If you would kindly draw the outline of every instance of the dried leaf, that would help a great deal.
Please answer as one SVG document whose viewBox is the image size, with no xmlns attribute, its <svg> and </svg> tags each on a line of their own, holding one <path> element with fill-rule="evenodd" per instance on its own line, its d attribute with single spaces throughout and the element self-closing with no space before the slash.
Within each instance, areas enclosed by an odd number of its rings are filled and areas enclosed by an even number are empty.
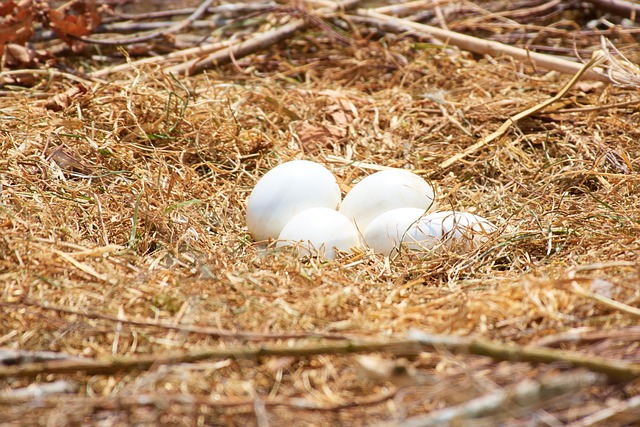
<svg viewBox="0 0 640 427">
<path fill-rule="evenodd" d="M 2 58 L 2 65 L 3 69 L 30 68 L 35 67 L 38 62 L 37 60 L 38 56 L 34 50 L 14 43 L 8 43 L 5 47 L 4 55 Z"/>
<path fill-rule="evenodd" d="M 65 109 L 71 105 L 89 91 L 89 88 L 81 84 L 77 84 L 77 85 L 73 87 L 62 93 L 56 94 L 53 98 L 49 99 L 44 107 L 53 111 L 60 111 Z"/>
<path fill-rule="evenodd" d="M 315 154 L 319 152 L 324 148 L 329 148 L 336 142 L 337 136 L 335 130 L 333 131 L 326 126 L 313 124 L 308 122 L 304 122 L 297 128 L 297 134 L 300 140 L 303 149 L 307 152 Z"/>
<path fill-rule="evenodd" d="M 49 23 L 49 27 L 63 40 L 70 45 L 77 44 L 75 38 L 84 36 L 90 34 L 100 23 L 100 18 L 94 1 L 76 2 L 71 5 L 71 9 L 75 14 L 68 13 L 66 6 L 56 9 L 49 9 L 47 15 Z"/>
<path fill-rule="evenodd" d="M 16 6 L 14 2 L 11 0 L 7 0 L 9 1 L 3 2 L 0 5 L 0 16 L 6 16 L 12 14 Z"/>
<path fill-rule="evenodd" d="M 62 147 L 58 147 L 49 155 L 49 159 L 52 160 L 64 171 L 78 172 L 84 174 L 89 174 L 90 168 L 85 165 L 81 162 L 63 150 Z"/>
</svg>

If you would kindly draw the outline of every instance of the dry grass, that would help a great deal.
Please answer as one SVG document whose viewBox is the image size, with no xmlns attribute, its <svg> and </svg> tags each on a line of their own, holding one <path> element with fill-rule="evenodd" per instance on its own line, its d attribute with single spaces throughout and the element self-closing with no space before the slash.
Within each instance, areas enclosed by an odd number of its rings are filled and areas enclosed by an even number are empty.
<svg viewBox="0 0 640 427">
<path fill-rule="evenodd" d="M 571 268 L 599 263 L 609 264 L 576 273 L 576 284 L 632 307 L 640 307 L 640 178 L 640 110 L 637 103 L 609 109 L 561 112 L 565 109 L 638 101 L 637 90 L 598 84 L 580 84 L 558 109 L 520 122 L 506 137 L 443 171 L 436 166 L 497 128 L 506 118 L 555 94 L 569 77 L 541 73 L 506 59 L 491 60 L 391 36 L 384 43 L 357 39 L 348 47 L 315 30 L 246 60 L 203 75 L 180 79 L 154 74 L 152 65 L 94 86 L 69 107 L 55 113 L 38 94 L 64 93 L 73 83 L 57 80 L 0 97 L 0 227 L 0 346 L 13 349 L 60 352 L 90 358 L 162 354 L 214 347 L 233 348 L 267 342 L 274 345 L 324 343 L 341 336 L 379 338 L 403 336 L 411 327 L 432 333 L 479 337 L 524 345 L 545 342 L 562 349 L 640 364 L 638 318 L 573 291 Z M 37 376 L 38 383 L 64 379 L 79 385 L 75 393 L 14 400 L 6 393 L 35 381 L 14 377 L 3 381 L 2 413 L 6 425 L 267 425 L 359 425 L 392 422 L 485 395 L 497 389 L 565 370 L 567 366 L 501 362 L 443 352 L 427 352 L 398 362 L 409 371 L 403 379 L 363 377 L 356 355 L 322 355 L 305 358 L 272 357 L 249 361 L 229 359 L 161 366 L 109 375 L 62 374 Z M 245 200 L 258 179 L 270 168 L 289 159 L 306 158 L 328 165 L 345 190 L 371 171 L 326 159 L 335 157 L 387 166 L 422 170 L 439 189 L 439 206 L 476 212 L 501 226 L 500 234 L 474 253 L 465 255 L 407 256 L 389 261 L 370 254 L 348 255 L 334 262 L 296 259 L 288 250 L 258 250 L 244 227 Z M 623 384 L 598 386 L 533 407 L 510 408 L 475 425 L 563 425 L 638 394 L 638 379 Z M 610 425 L 629 425 L 639 419 L 637 408 L 629 420 L 612 420 Z M 268 335 L 259 337 L 232 336 L 235 330 Z M 562 338 L 567 332 L 580 333 L 578 340 Z M 318 407 L 303 407 L 298 399 Z"/>
</svg>

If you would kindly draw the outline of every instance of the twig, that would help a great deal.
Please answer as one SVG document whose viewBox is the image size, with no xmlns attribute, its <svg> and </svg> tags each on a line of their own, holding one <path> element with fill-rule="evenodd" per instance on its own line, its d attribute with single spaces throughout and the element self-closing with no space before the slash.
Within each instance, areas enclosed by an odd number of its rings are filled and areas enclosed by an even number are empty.
<svg viewBox="0 0 640 427">
<path fill-rule="evenodd" d="M 556 114 L 569 113 L 573 113 L 580 112 L 580 113 L 596 111 L 602 111 L 610 109 L 627 107 L 635 105 L 640 103 L 640 99 L 634 100 L 605 105 L 594 106 L 573 108 L 559 109 L 551 111 L 545 112 L 540 112 L 539 114 L 547 115 Z"/>
<path fill-rule="evenodd" d="M 148 394 L 144 394 L 107 396 L 96 398 L 57 396 L 38 403 L 43 406 L 47 403 L 68 406 L 79 404 L 101 410 L 118 410 L 149 406 L 162 407 L 168 405 L 201 405 L 211 408 L 231 408 L 255 405 L 255 399 L 238 397 L 214 398 L 208 396 L 170 393 L 160 393 Z M 320 412 L 335 412 L 355 408 L 379 405 L 395 397 L 402 388 L 397 388 L 387 392 L 353 400 L 343 403 L 321 405 L 308 399 L 297 398 L 283 399 L 260 397 L 261 402 L 267 407 L 285 407 L 291 410 L 296 410 Z M 9 399 L 6 403 L 16 403 Z M 5 403 L 0 398 L 0 404 Z"/>
<path fill-rule="evenodd" d="M 556 95 L 549 99 L 509 118 L 493 133 L 481 139 L 461 152 L 440 163 L 439 168 L 445 169 L 462 159 L 472 154 L 503 135 L 513 124 L 520 120 L 536 113 L 540 111 L 564 97 L 569 90 L 586 74 L 595 66 L 604 60 L 605 58 L 601 51 L 595 51 L 590 61 L 583 65 L 582 67 L 574 76 Z"/>
<path fill-rule="evenodd" d="M 177 24 L 168 28 L 166 28 L 143 35 L 131 38 L 111 40 L 112 39 L 97 39 L 82 37 L 77 38 L 82 42 L 95 44 L 116 46 L 121 45 L 138 43 L 150 40 L 159 37 L 178 32 L 189 26 L 207 11 L 207 8 L 216 0 L 205 0 L 191 15 Z"/>
<path fill-rule="evenodd" d="M 47 305 L 42 305 L 26 299 L 19 302 L 20 305 L 25 305 L 86 318 L 144 327 L 150 327 L 189 333 L 205 335 L 210 337 L 239 339 L 253 341 L 296 339 L 307 339 L 320 338 L 334 340 L 341 340 L 348 339 L 348 336 L 321 332 L 269 334 L 265 333 L 234 331 L 223 329 L 190 325 L 183 325 L 159 321 L 143 319 L 130 319 L 93 312 L 85 312 Z M 0 306 L 12 306 L 18 303 L 6 303 L 0 302 Z"/>
<path fill-rule="evenodd" d="M 603 376 L 587 372 L 554 375 L 539 382 L 525 381 L 515 386 L 472 400 L 460 405 L 433 412 L 428 415 L 413 417 L 395 425 L 399 427 L 422 427 L 447 425 L 454 420 L 463 425 L 462 420 L 465 420 L 491 415 L 497 412 L 505 411 L 512 407 L 518 408 L 537 405 L 545 401 L 561 395 L 578 391 L 604 382 Z"/>
<path fill-rule="evenodd" d="M 414 330 L 410 331 L 407 339 L 368 340 L 348 340 L 326 344 L 294 346 L 248 346 L 236 348 L 198 350 L 186 353 L 163 355 L 151 355 L 132 357 L 124 356 L 94 360 L 61 361 L 27 364 L 9 367 L 0 367 L 0 379 L 11 377 L 32 377 L 42 374 L 60 374 L 82 372 L 92 375 L 105 375 L 136 370 L 147 370 L 155 366 L 185 363 L 193 363 L 210 359 L 255 360 L 262 357 L 290 357 L 305 358 L 326 354 L 337 355 L 382 352 L 386 352 L 399 356 L 414 356 L 426 351 L 437 351 L 443 349 L 455 354 L 468 354 L 491 357 L 496 360 L 536 363 L 549 363 L 562 362 L 574 367 L 580 367 L 607 375 L 610 379 L 620 381 L 629 381 L 640 377 L 640 365 L 600 358 L 594 356 L 545 348 L 533 348 L 489 342 L 485 340 L 441 335 L 433 335 Z"/>
<path fill-rule="evenodd" d="M 490 357 L 496 360 L 516 362 L 543 363 L 563 362 L 575 367 L 580 367 L 604 374 L 615 380 L 624 381 L 640 377 L 640 365 L 619 361 L 610 360 L 590 355 L 585 355 L 575 352 L 561 351 L 552 349 L 536 347 L 526 347 L 510 344 L 501 344 L 479 339 L 470 339 L 452 336 L 427 334 L 417 330 L 410 330 L 407 337 L 425 346 L 437 349 L 442 348 L 457 354 L 470 354 Z"/>
<path fill-rule="evenodd" d="M 0 365 L 10 366 L 11 365 L 17 365 L 29 363 L 35 363 L 60 360 L 67 360 L 71 359 L 76 360 L 83 360 L 81 359 L 67 354 L 48 351 L 36 351 L 16 350 L 4 348 L 0 348 Z"/>
<path fill-rule="evenodd" d="M 603 329 L 583 328 L 573 329 L 568 331 L 546 336 L 532 343 L 533 346 L 556 347 L 563 343 L 588 343 L 606 340 L 627 341 L 635 342 L 640 340 L 640 326 L 630 326 L 625 328 L 615 329 Z"/>
<path fill-rule="evenodd" d="M 598 294 L 587 290 L 583 288 L 574 280 L 571 281 L 572 290 L 576 293 L 582 296 L 593 300 L 599 304 L 606 307 L 623 312 L 632 316 L 640 318 L 640 309 L 614 300 L 603 295 Z"/>
<path fill-rule="evenodd" d="M 48 395 L 53 395 L 65 393 L 73 393 L 78 389 L 78 385 L 74 382 L 63 380 L 59 380 L 51 383 L 33 383 L 26 387 L 15 389 L 11 389 L 0 393 L 0 404 L 14 404 L 21 401 L 28 401 Z"/>
<path fill-rule="evenodd" d="M 523 62 L 530 62 L 537 67 L 572 74 L 578 73 L 582 69 L 582 64 L 549 55 L 538 53 L 492 41 L 478 38 L 406 20 L 393 17 L 366 9 L 358 9 L 356 13 L 360 16 L 374 18 L 369 22 L 377 24 L 380 28 L 390 31 L 401 33 L 415 33 L 434 37 L 447 43 L 475 53 L 493 56 L 508 55 Z M 588 70 L 583 77 L 587 79 L 610 82 L 610 78 L 598 71 Z"/>
<path fill-rule="evenodd" d="M 640 317 L 640 309 L 614 300 L 605 296 L 586 290 L 579 285 L 576 280 L 574 280 L 576 273 L 581 271 L 598 270 L 607 268 L 624 267 L 635 267 L 634 262 L 622 261 L 615 261 L 610 263 L 600 263 L 574 267 L 568 270 L 567 276 L 574 292 L 584 297 L 590 298 L 601 305 L 617 310 L 636 317 Z"/>
<path fill-rule="evenodd" d="M 269 1 L 262 3 L 250 4 L 236 3 L 224 4 L 217 6 L 207 8 L 206 14 L 220 14 L 232 16 L 237 16 L 241 14 L 251 13 L 273 9 L 279 5 L 274 2 Z M 195 8 L 184 8 L 135 14 L 121 13 L 116 16 L 104 19 L 103 22 L 111 22 L 123 20 L 136 21 L 172 17 L 183 15 L 189 15 L 194 14 Z"/>
<path fill-rule="evenodd" d="M 640 3 L 621 0 L 585 0 L 594 5 L 595 8 L 604 11 L 608 12 L 630 19 L 636 22 L 640 22 Z"/>
<path fill-rule="evenodd" d="M 150 57 L 98 70 L 89 75 L 95 78 L 105 77 L 110 74 L 118 72 L 126 72 L 147 64 L 161 65 L 170 62 L 184 61 L 187 58 L 196 56 L 201 57 L 228 47 L 232 41 L 226 40 L 221 42 L 203 45 L 198 47 L 190 48 L 172 52 L 166 55 Z"/>
<path fill-rule="evenodd" d="M 55 77 L 59 77 L 69 79 L 69 80 L 84 84 L 87 86 L 91 86 L 93 82 L 84 78 L 74 75 L 74 74 L 62 72 L 51 68 L 45 69 L 27 69 L 9 70 L 0 72 L 0 77 L 10 76 L 15 75 L 44 75 L 49 76 L 49 78 Z M 98 79 L 96 77 L 90 76 L 94 81 Z M 98 80 L 101 83 L 106 83 L 106 82 Z"/>
<path fill-rule="evenodd" d="M 638 412 L 640 409 L 640 395 L 625 401 L 617 403 L 570 424 L 567 424 L 566 427 L 584 427 L 610 425 L 614 425 L 615 424 L 603 423 L 614 417 L 617 417 L 629 411 L 634 411 L 636 415 L 626 421 L 630 423 L 625 425 L 631 425 L 632 422 L 640 420 L 640 415 Z"/>
<path fill-rule="evenodd" d="M 231 62 L 231 57 L 238 59 L 279 42 L 287 39 L 308 26 L 308 21 L 303 19 L 296 19 L 291 22 L 280 27 L 269 31 L 233 46 L 228 49 L 224 49 L 213 53 L 203 58 L 198 58 L 169 68 L 164 71 L 167 73 L 172 73 L 176 75 L 191 75 L 196 74 L 206 69 L 227 64 Z M 353 9 L 358 6 L 360 0 L 344 0 L 329 8 L 320 10 L 317 13 L 324 15 L 333 13 L 337 11 Z"/>
<path fill-rule="evenodd" d="M 182 363 L 192 363 L 212 359 L 254 360 L 263 357 L 271 356 L 280 357 L 285 356 L 303 358 L 325 354 L 351 354 L 384 351 L 399 355 L 417 355 L 421 352 L 420 344 L 412 340 L 395 339 L 378 341 L 348 341 L 310 346 L 302 346 L 292 347 L 287 345 L 281 346 L 241 347 L 233 349 L 208 349 L 179 354 L 163 355 L 152 355 L 132 357 L 115 357 L 98 360 L 89 359 L 78 361 L 64 361 L 36 363 L 7 367 L 0 367 L 0 379 L 11 377 L 32 377 L 45 373 L 64 374 L 82 372 L 92 375 L 98 374 L 106 375 L 137 370 L 146 370 L 159 365 L 170 365 Z"/>
</svg>

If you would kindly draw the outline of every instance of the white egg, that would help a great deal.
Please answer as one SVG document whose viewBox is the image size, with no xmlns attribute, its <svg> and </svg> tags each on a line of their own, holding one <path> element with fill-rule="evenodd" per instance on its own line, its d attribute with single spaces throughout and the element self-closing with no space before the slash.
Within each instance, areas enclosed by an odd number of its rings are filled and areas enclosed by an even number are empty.
<svg viewBox="0 0 640 427">
<path fill-rule="evenodd" d="M 333 174 L 322 165 L 309 161 L 297 160 L 281 164 L 268 172 L 259 180 L 248 199 L 246 218 L 247 226 L 250 233 L 256 241 L 265 240 L 278 237 L 282 229 L 293 216 L 305 210 L 315 207 L 323 207 L 336 209 L 341 199 L 340 189 Z"/>
<path fill-rule="evenodd" d="M 418 208 L 397 208 L 386 212 L 378 216 L 370 222 L 363 234 L 363 238 L 366 244 L 377 253 L 383 254 L 389 256 L 399 247 L 403 240 L 406 232 L 422 217 L 425 215 L 425 210 Z"/>
<path fill-rule="evenodd" d="M 347 252 L 353 247 L 360 245 L 359 236 L 354 224 L 346 217 L 334 209 L 319 207 L 306 210 L 294 216 L 283 228 L 278 238 L 277 247 L 295 244 L 299 245 L 301 256 L 314 256 L 321 255 L 331 260 L 335 258 L 335 248 Z"/>
<path fill-rule="evenodd" d="M 338 210 L 353 221 L 359 230 L 364 231 L 372 220 L 381 214 L 393 209 L 406 207 L 419 208 L 425 211 L 429 209 L 434 199 L 434 192 L 432 186 L 422 178 L 412 172 L 398 169 L 379 171 L 367 177 L 354 186 L 344 199 Z"/>
<path fill-rule="evenodd" d="M 470 213 L 449 211 L 439 212 L 424 215 L 424 211 L 404 209 L 395 209 L 381 215 L 371 222 L 364 234 L 365 242 L 377 253 L 381 253 L 389 256 L 395 254 L 401 245 L 408 250 L 426 252 L 443 248 L 467 251 L 474 249 L 487 240 L 488 236 L 496 230 L 496 226 L 484 218 Z"/>
</svg>

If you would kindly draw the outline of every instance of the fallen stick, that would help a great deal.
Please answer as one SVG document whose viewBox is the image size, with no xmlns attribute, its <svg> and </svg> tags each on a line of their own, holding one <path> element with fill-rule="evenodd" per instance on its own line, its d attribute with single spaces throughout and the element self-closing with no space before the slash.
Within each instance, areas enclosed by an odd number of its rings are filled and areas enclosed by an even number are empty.
<svg viewBox="0 0 640 427">
<path fill-rule="evenodd" d="M 427 334 L 413 329 L 405 340 L 394 338 L 383 340 L 348 340 L 323 344 L 295 346 L 283 345 L 246 346 L 235 348 L 216 348 L 164 355 L 150 355 L 130 357 L 122 356 L 99 359 L 70 360 L 25 364 L 16 366 L 0 367 L 0 379 L 10 378 L 33 377 L 42 374 L 68 374 L 82 372 L 92 375 L 106 375 L 137 370 L 147 370 L 160 365 L 170 365 L 184 363 L 194 363 L 211 359 L 256 360 L 262 357 L 287 357 L 306 358 L 322 355 L 339 355 L 384 352 L 400 357 L 405 356 L 415 356 L 423 352 L 445 350 L 454 354 L 467 354 L 490 357 L 499 361 L 538 363 L 552 363 L 561 362 L 575 368 L 583 368 L 603 374 L 613 381 L 629 381 L 640 378 L 640 365 L 588 355 L 545 348 L 532 348 L 509 344 L 494 343 L 486 340 L 452 336 Z"/>
<path fill-rule="evenodd" d="M 59 380 L 49 383 L 34 383 L 22 388 L 12 389 L 2 392 L 0 392 L 0 404 L 14 404 L 21 401 L 32 401 L 35 399 L 41 399 L 45 396 L 50 395 L 56 395 L 68 393 L 73 393 L 77 391 L 78 385 L 74 382 Z"/>
<path fill-rule="evenodd" d="M 597 9 L 615 14 L 627 18 L 636 22 L 640 22 L 640 4 L 637 2 L 632 2 L 624 0 L 585 0 L 593 5 Z"/>
<path fill-rule="evenodd" d="M 508 55 L 525 63 L 529 61 L 534 67 L 558 71 L 563 73 L 572 74 L 579 72 L 583 65 L 576 62 L 507 45 L 497 42 L 478 38 L 406 20 L 393 17 L 366 9 L 359 9 L 355 12 L 359 16 L 371 18 L 369 22 L 378 25 L 381 29 L 398 33 L 416 33 L 433 37 L 446 43 L 478 54 L 494 56 Z M 590 70 L 583 76 L 587 79 L 611 82 L 610 78 L 599 70 Z"/>
<path fill-rule="evenodd" d="M 83 37 L 77 38 L 82 42 L 94 44 L 118 46 L 119 45 L 139 43 L 178 32 L 188 27 L 201 16 L 206 13 L 207 9 L 215 0 L 204 0 L 201 4 L 191 15 L 174 25 L 168 28 L 165 28 L 146 34 L 128 38 L 116 39 L 98 39 Z"/>
<path fill-rule="evenodd" d="M 48 351 L 38 351 L 16 350 L 5 348 L 0 348 L 0 366 L 5 365 L 5 366 L 52 361 L 68 360 L 71 359 L 79 361 L 84 359 L 63 353 Z"/>
<path fill-rule="evenodd" d="M 232 43 L 228 40 L 220 42 L 213 43 L 172 52 L 166 55 L 161 55 L 142 59 L 98 70 L 89 74 L 92 78 L 101 78 L 113 73 L 120 72 L 126 72 L 147 64 L 159 65 L 171 62 L 183 61 L 187 58 L 195 56 L 201 57 L 228 47 Z"/>
<path fill-rule="evenodd" d="M 604 378 L 597 374 L 581 372 L 556 375 L 538 382 L 528 380 L 516 385 L 464 403 L 460 405 L 429 413 L 428 415 L 416 416 L 394 425 L 398 427 L 422 427 L 450 425 L 465 425 L 464 420 L 471 423 L 470 419 L 489 416 L 496 413 L 520 409 L 537 405 L 546 401 L 562 395 L 575 392 L 600 384 L 604 384 Z"/>
<path fill-rule="evenodd" d="M 612 406 L 605 408 L 570 424 L 564 425 L 567 427 L 579 427 L 604 426 L 606 421 L 611 421 L 611 424 L 607 423 L 607 425 L 615 425 L 615 421 L 610 419 L 615 417 L 619 423 L 623 418 L 621 415 L 629 412 L 636 413 L 627 420 L 630 422 L 637 422 L 640 418 L 640 394 L 628 400 L 613 404 Z"/>
<path fill-rule="evenodd" d="M 177 75 L 193 75 L 201 72 L 206 69 L 227 64 L 233 61 L 287 39 L 308 26 L 308 21 L 304 19 L 295 19 L 289 23 L 232 46 L 227 49 L 223 49 L 212 53 L 204 57 L 197 58 L 175 66 L 170 67 L 164 70 L 165 73 L 171 73 Z M 352 9 L 358 6 L 361 0 L 346 0 L 338 2 L 333 6 L 323 9 L 317 10 L 318 17 L 339 11 Z"/>
</svg>

